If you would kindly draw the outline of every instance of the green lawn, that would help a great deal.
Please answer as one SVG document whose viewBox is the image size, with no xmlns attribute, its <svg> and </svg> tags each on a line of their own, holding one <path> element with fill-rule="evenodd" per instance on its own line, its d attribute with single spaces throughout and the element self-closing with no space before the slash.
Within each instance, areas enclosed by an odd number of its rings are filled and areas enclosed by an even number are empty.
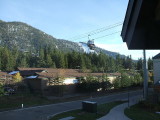
<svg viewBox="0 0 160 120">
<path fill-rule="evenodd" d="M 58 120 L 62 118 L 68 117 L 71 116 L 76 118 L 73 120 L 95 120 L 105 115 L 114 107 L 120 104 L 124 103 L 124 101 L 117 101 L 115 102 L 108 103 L 104 104 L 98 105 L 97 112 L 98 110 L 97 114 L 95 113 L 90 113 L 82 111 L 81 109 L 75 110 L 70 111 L 59 114 L 51 118 L 50 120 Z"/>
<path fill-rule="evenodd" d="M 48 99 L 44 97 L 43 97 L 40 95 L 34 94 L 36 95 L 32 94 L 29 94 L 30 93 L 26 94 L 17 94 L 6 96 L 0 96 L 0 111 L 2 111 L 14 109 L 21 108 L 22 102 L 24 105 L 24 107 L 30 107 L 40 105 L 53 104 L 63 102 L 74 101 L 79 100 L 86 99 L 90 96 L 84 95 L 85 96 L 80 96 L 65 98 L 58 98 L 51 100 L 52 99 Z"/>
<path fill-rule="evenodd" d="M 0 111 L 12 109 L 21 108 L 22 103 L 24 104 L 24 108 L 25 107 L 40 105 L 53 103 L 45 98 L 41 97 L 37 95 L 26 94 L 28 95 L 14 94 L 16 95 L 5 96 L 1 96 L 0 99 Z"/>
<path fill-rule="evenodd" d="M 158 114 L 154 113 L 147 109 L 140 108 L 138 104 L 137 104 L 133 106 L 132 106 L 129 108 L 125 109 L 124 113 L 125 111 L 125 115 L 126 115 L 133 120 L 160 120 L 160 114 Z"/>
</svg>

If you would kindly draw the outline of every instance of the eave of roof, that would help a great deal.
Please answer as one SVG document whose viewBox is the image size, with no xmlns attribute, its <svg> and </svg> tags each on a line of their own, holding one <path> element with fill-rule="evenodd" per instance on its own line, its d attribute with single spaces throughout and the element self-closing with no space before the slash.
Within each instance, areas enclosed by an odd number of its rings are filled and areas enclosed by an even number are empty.
<svg viewBox="0 0 160 120">
<path fill-rule="evenodd" d="M 125 20 L 124 21 L 122 30 L 121 35 L 123 39 L 123 42 L 126 42 L 129 49 L 131 43 L 132 37 L 134 33 L 136 25 L 140 11 L 143 1 L 144 0 L 129 0 L 129 1 L 125 17 Z"/>
<path fill-rule="evenodd" d="M 160 59 L 160 53 L 156 55 L 151 59 Z"/>
<path fill-rule="evenodd" d="M 160 38 L 159 33 L 160 35 L 160 14 L 159 10 L 160 6 L 160 0 L 129 0 L 128 7 L 126 13 L 125 19 L 124 21 L 122 30 L 121 35 L 124 43 L 125 41 L 129 49 L 136 50 L 140 50 L 149 49 L 147 50 L 160 49 L 159 44 L 158 42 Z"/>
</svg>

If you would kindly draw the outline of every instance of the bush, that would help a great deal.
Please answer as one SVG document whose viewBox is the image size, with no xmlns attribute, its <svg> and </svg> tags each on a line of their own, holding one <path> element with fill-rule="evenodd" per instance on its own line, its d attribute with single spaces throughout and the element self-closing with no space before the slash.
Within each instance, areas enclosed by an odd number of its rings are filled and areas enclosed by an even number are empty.
<svg viewBox="0 0 160 120">
<path fill-rule="evenodd" d="M 100 83 L 96 81 L 91 81 L 93 82 L 88 82 L 78 83 L 77 86 L 78 91 L 83 92 L 96 92 L 98 88 L 99 90 L 100 86 Z"/>
<path fill-rule="evenodd" d="M 1 83 L 0 86 L 0 96 L 3 96 L 5 92 L 4 91 L 3 85 Z"/>
<path fill-rule="evenodd" d="M 99 80 L 96 78 L 92 76 L 87 76 L 86 79 L 82 78 L 80 79 L 78 84 L 77 85 L 77 90 L 80 92 L 96 92 L 97 90 L 98 89 L 99 89 L 101 85 L 100 84 Z"/>
<path fill-rule="evenodd" d="M 149 110 L 153 112 L 155 112 L 160 111 L 160 104 L 155 104 L 150 102 L 152 101 L 144 100 L 146 101 L 140 101 L 138 104 L 139 107 L 144 109 Z"/>
<path fill-rule="evenodd" d="M 105 91 L 111 89 L 113 85 L 110 83 L 107 77 L 107 75 L 103 75 L 103 76 L 98 78 L 91 76 L 87 76 L 86 79 L 82 78 L 81 77 L 78 84 L 77 82 L 77 90 L 80 92 L 97 92 L 98 89 L 101 90 Z"/>
<path fill-rule="evenodd" d="M 117 78 L 113 81 L 113 85 L 115 89 L 117 89 L 121 88 L 121 78 L 119 77 L 115 77 Z"/>
<path fill-rule="evenodd" d="M 100 83 L 102 90 L 102 91 L 106 91 L 112 88 L 113 85 L 108 81 L 104 81 Z"/>
</svg>

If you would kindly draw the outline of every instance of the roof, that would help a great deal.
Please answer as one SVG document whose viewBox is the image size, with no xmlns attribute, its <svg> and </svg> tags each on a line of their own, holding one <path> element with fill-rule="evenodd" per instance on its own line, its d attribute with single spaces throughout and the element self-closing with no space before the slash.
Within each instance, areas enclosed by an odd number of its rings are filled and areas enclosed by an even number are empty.
<svg viewBox="0 0 160 120">
<path fill-rule="evenodd" d="M 78 77 L 82 75 L 78 74 L 80 73 L 80 70 L 78 69 L 59 69 L 55 68 L 57 69 L 49 68 L 18 68 L 18 70 L 20 70 L 21 75 L 24 76 L 35 76 L 36 74 L 42 77 L 48 77 L 52 78 L 53 77 L 62 76 L 67 77 L 65 76 L 69 77 L 72 77 L 73 75 Z"/>
<path fill-rule="evenodd" d="M 106 75 L 111 76 L 121 76 L 121 73 L 117 72 L 115 73 L 109 73 Z"/>
<path fill-rule="evenodd" d="M 89 75 L 94 76 L 101 76 L 105 73 L 94 73 L 86 72 L 84 73 L 80 71 L 82 70 L 78 69 L 65 69 L 49 68 L 19 68 L 19 70 L 23 70 L 19 72 L 22 73 L 24 73 L 29 75 L 30 76 L 26 78 L 35 78 L 33 77 L 38 75 L 38 78 L 54 78 L 59 76 L 62 77 L 84 77 Z M 120 73 L 108 73 L 110 74 L 106 74 L 109 76 L 120 76 Z"/>
<path fill-rule="evenodd" d="M 94 76 L 101 76 L 104 74 L 102 73 L 76 73 L 72 72 L 74 73 L 70 73 L 66 71 L 67 72 L 65 72 L 62 74 L 57 73 L 59 72 L 55 73 L 37 73 L 38 76 L 39 74 L 39 78 L 47 77 L 48 78 L 54 78 L 59 76 L 62 77 L 85 77 L 89 75 Z"/>
<path fill-rule="evenodd" d="M 19 72 L 20 71 L 13 71 L 8 74 L 13 75 Z"/>
<path fill-rule="evenodd" d="M 36 72 L 41 72 L 45 70 L 45 68 L 22 68 L 18 67 L 18 71 L 19 70 L 21 75 L 24 76 L 31 76 L 35 75 Z"/>
<path fill-rule="evenodd" d="M 59 76 L 64 77 L 81 77 L 92 76 L 96 76 L 96 77 L 104 75 L 104 73 L 89 73 L 75 72 L 68 72 L 67 70 L 62 74 L 57 71 L 56 73 L 51 73 L 53 72 L 49 73 L 35 73 L 40 76 L 38 77 L 41 78 L 46 77 L 49 78 L 54 78 Z M 120 73 L 110 73 L 106 75 L 110 76 L 119 76 L 122 74 Z"/>
<path fill-rule="evenodd" d="M 160 35 L 160 30 L 159 32 L 160 26 L 160 11 L 159 13 L 160 5 L 160 0 L 129 0 L 128 7 L 126 13 L 125 19 L 123 25 L 121 35 L 124 43 L 125 41 L 129 49 L 136 49 L 140 50 L 145 49 L 159 49 L 159 45 L 158 42 L 160 38 L 159 33 Z"/>
<path fill-rule="evenodd" d="M 44 72 L 37 72 L 35 73 L 42 77 L 47 77 L 52 78 L 60 76 L 65 77 L 79 77 L 88 76 L 86 75 L 90 73 L 83 73 L 79 70 L 81 69 L 60 69 L 46 68 L 46 71 Z"/>
<path fill-rule="evenodd" d="M 42 70 L 42 71 L 48 68 L 23 68 L 19 67 L 17 68 L 19 71 L 28 70 Z"/>
<path fill-rule="evenodd" d="M 6 72 L 4 72 L 0 71 L 0 77 L 3 76 L 13 76 L 11 75 Z"/>
<path fill-rule="evenodd" d="M 156 55 L 152 58 L 155 59 L 160 59 L 160 53 Z"/>
<path fill-rule="evenodd" d="M 30 76 L 26 78 L 30 79 L 33 79 L 39 77 L 37 76 Z"/>
</svg>

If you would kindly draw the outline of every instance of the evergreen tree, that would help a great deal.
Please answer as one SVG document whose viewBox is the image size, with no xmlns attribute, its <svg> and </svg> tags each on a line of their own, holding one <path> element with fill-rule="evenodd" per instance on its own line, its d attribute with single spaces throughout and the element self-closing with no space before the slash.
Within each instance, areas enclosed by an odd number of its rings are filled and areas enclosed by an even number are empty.
<svg viewBox="0 0 160 120">
<path fill-rule="evenodd" d="M 87 69 L 91 69 L 92 68 L 91 59 L 89 57 L 85 56 L 84 55 L 84 59 L 86 66 Z"/>
<path fill-rule="evenodd" d="M 83 70 L 87 69 L 86 68 L 86 66 L 83 55 L 80 55 L 80 68 Z"/>
<path fill-rule="evenodd" d="M 9 56 L 9 52 L 7 48 L 6 47 L 2 50 L 4 51 L 0 53 L 2 53 L 1 56 L 1 62 L 2 70 L 8 70 L 6 71 L 10 70 Z"/>
<path fill-rule="evenodd" d="M 134 80 L 133 84 L 135 85 L 139 85 L 143 84 L 143 80 L 141 75 L 138 73 L 137 72 L 134 76 Z"/>
<path fill-rule="evenodd" d="M 21 59 L 19 66 L 20 67 L 25 67 L 23 68 L 28 67 L 27 60 L 26 62 L 26 57 L 24 55 Z"/>
<path fill-rule="evenodd" d="M 112 57 L 109 57 L 108 64 L 108 72 L 115 72 L 116 68 L 115 61 Z"/>
<path fill-rule="evenodd" d="M 122 72 L 121 75 L 121 87 L 127 87 L 131 85 L 131 82 L 129 77 L 126 73 Z"/>
<path fill-rule="evenodd" d="M 0 83 L 0 96 L 3 96 L 5 93 L 3 85 Z"/>
<path fill-rule="evenodd" d="M 48 53 L 46 56 L 46 60 L 45 64 L 46 62 L 46 67 L 49 68 L 50 67 L 55 68 L 55 64 L 54 64 L 50 55 Z"/>
<path fill-rule="evenodd" d="M 45 67 L 46 63 L 45 62 L 45 58 L 44 49 L 41 48 L 40 50 L 38 62 L 38 67 Z"/>
<path fill-rule="evenodd" d="M 138 58 L 137 65 L 136 69 L 138 70 L 142 70 L 142 66 L 143 62 L 141 58 L 139 60 Z"/>
<path fill-rule="evenodd" d="M 120 71 L 118 70 L 122 69 L 122 59 L 121 59 L 119 54 L 117 55 L 116 56 L 116 61 L 115 59 L 116 67 L 116 71 Z"/>
<path fill-rule="evenodd" d="M 148 70 L 153 70 L 153 61 L 150 57 L 148 60 Z"/>
<path fill-rule="evenodd" d="M 12 53 L 10 51 L 9 54 L 9 60 L 6 70 L 10 71 L 14 70 L 14 68 L 16 64 L 15 58 L 14 57 Z"/>
<path fill-rule="evenodd" d="M 131 56 L 127 56 L 125 64 L 125 68 L 128 69 L 132 69 L 132 65 L 133 65 L 132 61 Z"/>
<path fill-rule="evenodd" d="M 60 68 L 65 68 L 65 65 L 64 54 L 60 53 L 58 57 L 59 60 L 57 61 L 59 61 L 57 67 Z"/>
<path fill-rule="evenodd" d="M 44 60 L 45 56 L 44 53 L 44 49 L 41 48 L 39 54 L 39 58 L 42 60 Z"/>
<path fill-rule="evenodd" d="M 103 92 L 104 91 L 111 89 L 112 86 L 107 75 L 108 74 L 105 74 L 103 75 L 102 76 L 101 86 Z"/>
<path fill-rule="evenodd" d="M 50 48 L 52 47 L 47 47 L 43 48 L 43 47 L 39 49 L 39 52 L 35 53 L 31 52 L 25 53 L 17 50 L 16 48 L 12 51 L 9 49 L 5 47 L 0 47 L 0 69 L 5 71 L 9 71 L 19 66 L 22 67 L 49 67 L 56 68 L 54 67 L 61 68 L 70 68 L 75 69 L 79 68 L 83 70 L 87 69 L 91 69 L 94 72 L 113 72 L 118 71 L 124 67 L 125 68 L 132 68 L 132 62 L 133 64 L 131 57 L 125 58 L 127 59 L 122 59 L 119 54 L 116 57 L 116 59 L 109 57 L 105 54 L 101 52 L 101 53 L 98 54 L 94 53 L 93 54 L 79 53 L 74 51 L 72 52 L 65 53 L 61 51 L 54 49 Z M 139 68 L 140 64 L 139 60 L 137 63 L 137 68 Z M 149 60 L 149 63 L 151 63 L 150 61 L 152 60 Z M 153 64 L 150 64 L 150 65 L 151 66 Z"/>
<path fill-rule="evenodd" d="M 66 53 L 64 56 L 65 66 L 65 68 L 68 68 L 68 59 Z"/>
<path fill-rule="evenodd" d="M 119 77 L 115 77 L 117 78 L 113 81 L 113 85 L 115 89 L 121 88 L 121 78 Z"/>
<path fill-rule="evenodd" d="M 106 60 L 106 55 L 102 53 L 100 53 L 99 56 L 99 63 L 100 71 L 102 72 L 106 71 L 106 67 L 107 63 L 106 64 L 107 58 Z"/>
</svg>

